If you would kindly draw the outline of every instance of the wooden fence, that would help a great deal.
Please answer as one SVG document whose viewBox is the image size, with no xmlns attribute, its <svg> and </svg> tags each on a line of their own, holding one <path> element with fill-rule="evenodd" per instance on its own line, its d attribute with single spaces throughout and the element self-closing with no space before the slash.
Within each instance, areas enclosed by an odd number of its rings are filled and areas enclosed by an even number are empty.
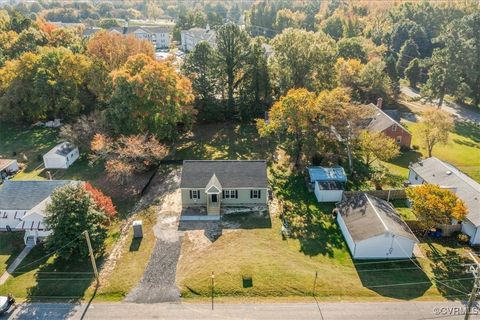
<svg viewBox="0 0 480 320">
<path fill-rule="evenodd" d="M 394 189 L 390 190 L 380 190 L 358 191 L 344 191 L 343 196 L 345 198 L 353 195 L 360 192 L 363 192 L 368 194 L 388 201 L 401 199 L 405 199 L 407 198 L 406 194 L 405 189 Z"/>
</svg>

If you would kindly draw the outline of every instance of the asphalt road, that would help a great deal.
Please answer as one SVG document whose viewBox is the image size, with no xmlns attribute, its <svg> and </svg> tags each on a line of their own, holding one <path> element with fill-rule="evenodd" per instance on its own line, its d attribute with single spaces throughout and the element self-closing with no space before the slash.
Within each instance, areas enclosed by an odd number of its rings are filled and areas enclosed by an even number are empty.
<svg viewBox="0 0 480 320">
<path fill-rule="evenodd" d="M 469 121 L 474 122 L 478 124 L 480 123 L 480 113 L 471 110 L 465 107 L 455 103 L 444 101 L 441 108 L 445 112 L 449 113 L 458 119 L 464 121 Z M 411 98 L 418 98 L 421 96 L 416 92 L 408 87 L 401 87 L 401 92 L 405 95 Z M 429 105 L 428 101 L 426 104 Z M 432 107 L 436 107 L 436 105 Z"/>
<path fill-rule="evenodd" d="M 130 319 L 268 319 L 274 320 L 295 319 L 344 319 L 367 320 L 442 319 L 455 320 L 464 318 L 465 306 L 460 302 L 382 302 L 360 303 L 341 303 L 278 303 L 256 304 L 216 304 L 212 312 L 210 304 L 171 303 L 153 304 L 115 303 L 105 303 L 91 304 L 87 310 L 85 305 L 62 304 L 27 304 L 19 306 L 7 319 L 35 320 L 48 319 L 54 320 L 63 319 Z M 475 314 L 470 319 L 480 319 L 480 313 L 478 309 L 474 309 Z"/>
</svg>

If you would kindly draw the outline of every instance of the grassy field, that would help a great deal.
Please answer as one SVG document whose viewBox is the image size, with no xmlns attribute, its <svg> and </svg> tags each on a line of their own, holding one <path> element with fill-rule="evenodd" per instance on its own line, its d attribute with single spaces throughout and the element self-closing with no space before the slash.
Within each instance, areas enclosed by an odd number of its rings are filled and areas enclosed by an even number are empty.
<svg viewBox="0 0 480 320">
<path fill-rule="evenodd" d="M 144 234 L 143 238 L 137 239 L 133 239 L 133 229 L 129 231 L 126 242 L 122 245 L 121 256 L 118 260 L 114 268 L 101 283 L 96 293 L 95 298 L 96 301 L 118 301 L 123 300 L 128 293 L 138 282 L 141 278 L 148 262 L 156 241 L 153 231 L 153 227 L 156 222 L 156 211 L 154 207 L 150 207 L 136 215 L 137 218 L 143 221 L 143 228 Z M 88 295 L 94 294 L 91 287 Z"/>
<path fill-rule="evenodd" d="M 211 293 L 211 272 L 215 273 L 215 293 L 219 300 L 266 299 L 274 297 L 282 297 L 288 299 L 307 299 L 313 295 L 315 285 L 315 295 L 322 300 L 348 300 L 353 301 L 399 299 L 405 300 L 418 299 L 450 299 L 459 298 L 457 290 L 468 291 L 471 277 L 464 274 L 465 268 L 460 264 L 467 261 L 465 249 L 448 243 L 421 244 L 426 257 L 417 259 L 415 263 L 408 261 L 374 261 L 354 262 L 351 257 L 329 206 L 319 206 L 312 194 L 307 189 L 302 176 L 285 174 L 286 170 L 277 170 L 272 172 L 271 178 L 277 195 L 284 200 L 292 217 L 290 224 L 292 230 L 298 225 L 294 238 L 284 239 L 281 234 L 282 222 L 276 210 L 272 210 L 270 218 L 265 221 L 243 218 L 229 218 L 234 227 L 223 229 L 219 238 L 212 242 L 199 237 L 198 233 L 187 233 L 184 239 L 181 257 L 177 269 L 177 282 L 185 299 L 207 299 Z"/>
<path fill-rule="evenodd" d="M 38 301 L 54 301 L 79 300 L 85 297 L 87 290 L 92 284 L 94 277 L 90 259 L 86 259 L 67 264 L 57 259 L 55 254 L 51 255 L 43 246 L 38 245 L 29 253 L 5 284 L 0 287 L 0 295 L 11 293 L 17 298 L 21 300 Z M 104 254 L 96 259 L 97 265 L 101 265 L 105 257 L 112 248 L 119 235 L 118 230 L 118 224 L 114 224 L 110 226 Z M 85 242 L 84 236 L 80 236 L 76 241 Z"/>
<path fill-rule="evenodd" d="M 1 232 L 0 235 L 0 275 L 4 273 L 9 265 L 13 262 L 16 257 L 22 250 L 24 246 L 23 234 L 18 232 L 11 233 Z"/>
<path fill-rule="evenodd" d="M 434 146 L 433 155 L 454 165 L 480 183 L 480 127 L 473 124 L 463 123 L 457 122 L 454 129 L 450 134 L 447 144 Z M 410 162 L 416 162 L 419 158 L 428 156 L 427 150 L 420 147 L 418 151 L 414 150 L 402 153 L 398 158 L 394 159 L 388 163 L 384 163 L 393 175 L 400 177 L 405 181 L 408 177 L 408 166 Z M 420 139 L 417 128 L 419 124 L 411 122 L 406 122 L 405 125 L 411 132 L 413 137 L 412 146 L 420 146 Z"/>
</svg>

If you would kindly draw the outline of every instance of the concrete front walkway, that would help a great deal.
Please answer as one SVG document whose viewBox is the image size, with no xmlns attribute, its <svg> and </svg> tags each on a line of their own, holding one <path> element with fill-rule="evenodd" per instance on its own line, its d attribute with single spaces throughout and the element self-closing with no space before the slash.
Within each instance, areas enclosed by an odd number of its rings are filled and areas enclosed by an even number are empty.
<svg viewBox="0 0 480 320">
<path fill-rule="evenodd" d="M 28 254 L 33 247 L 31 246 L 25 246 L 21 253 L 19 254 L 13 262 L 7 269 L 4 273 L 0 278 L 0 285 L 2 285 L 6 282 L 8 278 L 15 270 L 20 264 L 23 260 Z"/>
</svg>

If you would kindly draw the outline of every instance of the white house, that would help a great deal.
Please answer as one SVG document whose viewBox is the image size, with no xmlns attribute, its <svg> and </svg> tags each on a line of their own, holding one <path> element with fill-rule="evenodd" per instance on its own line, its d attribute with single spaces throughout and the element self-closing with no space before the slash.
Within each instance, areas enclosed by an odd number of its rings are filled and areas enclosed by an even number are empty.
<svg viewBox="0 0 480 320">
<path fill-rule="evenodd" d="M 207 24 L 207 28 L 203 29 L 204 28 L 192 28 L 188 30 L 181 30 L 181 49 L 186 52 L 192 51 L 199 42 L 204 41 L 208 42 L 212 47 L 216 47 L 216 32 L 210 29 Z"/>
<path fill-rule="evenodd" d="M 414 247 L 418 240 L 390 203 L 376 197 L 363 193 L 356 193 L 339 203 L 336 208 L 337 214 L 337 221 L 343 234 L 347 244 L 354 259 L 407 259 L 412 257 Z"/>
<path fill-rule="evenodd" d="M 72 164 L 79 158 L 79 149 L 71 143 L 67 142 L 63 142 L 53 148 L 43 156 L 44 164 L 46 169 L 66 169 Z"/>
<path fill-rule="evenodd" d="M 10 175 L 18 171 L 20 169 L 19 168 L 17 160 L 13 159 L 0 159 L 0 182 L 2 181 Z"/>
<path fill-rule="evenodd" d="M 409 165 L 409 184 L 416 185 L 425 183 L 436 184 L 443 188 L 448 189 L 455 193 L 458 197 L 464 201 L 468 210 L 466 219 L 462 223 L 461 231 L 470 236 L 471 245 L 480 244 L 480 184 L 462 172 L 457 168 L 450 164 L 440 160 L 435 157 L 431 157 L 413 164 Z"/>
<path fill-rule="evenodd" d="M 318 202 L 337 202 L 342 199 L 343 193 L 347 179 L 346 174 L 343 168 L 339 166 L 333 167 L 328 167 L 312 166 L 307 168 L 311 185 L 317 198 Z"/>
<path fill-rule="evenodd" d="M 73 182 L 65 180 L 33 181 L 20 181 L 8 180 L 0 188 L 0 231 L 25 231 L 24 240 L 26 244 L 36 244 L 38 240 L 46 236 L 52 232 L 44 226 L 45 209 L 50 200 L 51 193 L 57 188 Z"/>
<path fill-rule="evenodd" d="M 172 29 L 167 26 L 131 26 L 131 28 L 128 24 L 124 27 L 115 27 L 110 29 L 110 31 L 115 32 L 126 35 L 130 34 L 134 35 L 137 39 L 146 40 L 152 43 L 156 49 L 162 49 L 169 48 L 170 44 L 170 36 Z"/>
</svg>

